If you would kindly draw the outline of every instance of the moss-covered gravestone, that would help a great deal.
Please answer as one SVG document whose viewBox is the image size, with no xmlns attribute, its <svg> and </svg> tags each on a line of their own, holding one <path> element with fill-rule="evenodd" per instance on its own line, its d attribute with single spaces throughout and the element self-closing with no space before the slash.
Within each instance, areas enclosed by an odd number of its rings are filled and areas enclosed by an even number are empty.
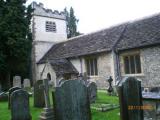
<svg viewBox="0 0 160 120">
<path fill-rule="evenodd" d="M 39 80 L 35 82 L 34 87 L 34 107 L 44 107 L 45 105 L 44 92 L 42 87 L 39 87 L 43 84 L 43 80 Z"/>
<path fill-rule="evenodd" d="M 56 120 L 91 120 L 91 116 L 90 105 L 88 96 L 87 87 L 79 80 L 70 80 L 66 81 L 58 87 L 56 87 L 55 92 L 53 95 L 54 101 L 55 110 L 55 114 Z"/>
<path fill-rule="evenodd" d="M 9 89 L 8 100 L 8 109 L 10 109 L 10 99 L 12 92 L 14 92 L 16 90 L 22 89 L 19 87 L 13 87 Z"/>
<path fill-rule="evenodd" d="M 31 120 L 31 117 L 29 109 L 29 93 L 28 95 L 27 91 L 20 89 L 18 90 L 17 90 L 13 92 L 12 91 L 10 102 L 11 100 L 11 120 Z"/>
<path fill-rule="evenodd" d="M 135 78 L 133 77 L 126 77 L 128 78 L 124 78 L 121 82 L 118 87 L 118 91 L 120 104 L 121 120 L 143 120 L 143 114 L 142 99 L 141 86 L 141 82 Z"/>
</svg>

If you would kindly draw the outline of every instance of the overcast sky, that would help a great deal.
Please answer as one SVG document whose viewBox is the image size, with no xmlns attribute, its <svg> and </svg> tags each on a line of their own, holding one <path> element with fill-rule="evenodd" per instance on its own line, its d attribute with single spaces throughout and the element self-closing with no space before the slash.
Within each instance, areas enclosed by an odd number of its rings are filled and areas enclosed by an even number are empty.
<svg viewBox="0 0 160 120">
<path fill-rule="evenodd" d="M 45 8 L 49 8 L 49 9 L 62 11 L 65 7 L 69 8 L 71 6 L 74 8 L 75 12 L 75 14 L 79 20 L 78 26 L 78 30 L 83 33 L 88 33 L 102 29 L 107 28 L 114 25 L 133 20 L 140 19 L 144 17 L 159 13 L 160 13 L 160 0 L 35 0 L 38 4 L 39 2 L 43 3 Z M 32 2 L 33 0 L 28 0 L 28 4 Z"/>
</svg>

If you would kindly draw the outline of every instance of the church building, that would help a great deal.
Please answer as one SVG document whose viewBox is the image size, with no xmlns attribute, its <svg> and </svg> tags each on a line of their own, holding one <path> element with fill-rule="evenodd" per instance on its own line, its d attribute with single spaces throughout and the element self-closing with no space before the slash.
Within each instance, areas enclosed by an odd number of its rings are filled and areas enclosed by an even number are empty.
<svg viewBox="0 0 160 120">
<path fill-rule="evenodd" d="M 67 39 L 66 26 L 65 16 L 63 12 L 54 11 L 43 8 L 42 4 L 33 3 L 33 7 L 35 8 L 32 21 L 32 29 L 34 38 L 33 45 L 33 55 L 32 59 L 33 63 L 33 72 L 35 76 L 35 80 L 47 78 L 51 80 L 55 86 L 58 84 L 60 78 L 67 79 L 72 79 L 76 78 L 80 74 L 87 74 L 89 80 L 96 82 L 99 88 L 106 88 L 107 84 L 106 80 L 111 76 L 113 79 L 113 85 L 116 85 L 117 82 L 128 76 L 133 76 L 139 78 L 142 82 L 142 87 L 151 87 L 160 86 L 160 14 L 154 15 L 140 20 L 129 22 L 115 26 L 92 33 L 75 37 L 73 38 Z"/>
</svg>

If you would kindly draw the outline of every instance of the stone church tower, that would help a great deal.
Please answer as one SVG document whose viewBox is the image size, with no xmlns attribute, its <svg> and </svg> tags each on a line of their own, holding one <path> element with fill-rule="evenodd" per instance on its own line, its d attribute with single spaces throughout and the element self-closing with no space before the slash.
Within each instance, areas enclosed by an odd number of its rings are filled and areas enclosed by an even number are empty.
<svg viewBox="0 0 160 120">
<path fill-rule="evenodd" d="M 33 83 L 36 79 L 37 81 L 37 66 L 36 64 L 45 54 L 53 45 L 59 42 L 61 42 L 67 39 L 66 24 L 66 20 L 64 12 L 58 12 L 57 10 L 53 11 L 50 9 L 46 9 L 44 8 L 42 3 L 36 4 L 38 3 L 34 2 L 33 1 L 32 6 L 34 10 L 31 24 L 31 28 L 33 36 L 32 51 L 32 73 Z"/>
</svg>

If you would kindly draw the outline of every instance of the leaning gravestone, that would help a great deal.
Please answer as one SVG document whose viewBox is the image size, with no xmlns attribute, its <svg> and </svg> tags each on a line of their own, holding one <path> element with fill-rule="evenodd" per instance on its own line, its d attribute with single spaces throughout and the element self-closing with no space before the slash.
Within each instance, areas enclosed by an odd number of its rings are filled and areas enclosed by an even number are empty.
<svg viewBox="0 0 160 120">
<path fill-rule="evenodd" d="M 118 87 L 119 98 L 120 104 L 121 120 L 143 120 L 143 116 L 142 99 L 141 86 L 141 82 L 136 79 L 133 77 L 126 77 L 128 78 L 124 78 L 121 82 Z"/>
<path fill-rule="evenodd" d="M 53 92 L 53 97 L 55 109 L 55 114 L 56 120 L 91 120 L 91 116 L 90 105 L 88 95 L 87 88 L 83 83 L 81 80 L 70 80 L 66 81 L 58 87 L 56 87 L 55 92 L 54 94 Z"/>
<path fill-rule="evenodd" d="M 13 87 L 22 87 L 21 84 L 21 77 L 19 76 L 14 76 L 13 79 Z"/>
<path fill-rule="evenodd" d="M 43 80 L 39 80 L 35 82 L 34 87 L 34 107 L 44 107 L 45 105 L 44 92 L 43 88 L 41 87 L 39 87 L 43 84 Z"/>
<path fill-rule="evenodd" d="M 22 89 L 19 87 L 13 87 L 9 89 L 8 102 L 8 109 L 10 109 L 10 99 L 12 92 L 14 92 L 16 90 Z"/>
<path fill-rule="evenodd" d="M 95 103 L 97 96 L 97 86 L 95 82 L 89 82 L 87 86 L 89 97 L 90 104 L 91 103 Z"/>
<path fill-rule="evenodd" d="M 31 120 L 31 117 L 29 109 L 29 96 L 27 92 L 27 91 L 20 89 L 15 91 L 11 94 L 11 120 Z"/>
</svg>

